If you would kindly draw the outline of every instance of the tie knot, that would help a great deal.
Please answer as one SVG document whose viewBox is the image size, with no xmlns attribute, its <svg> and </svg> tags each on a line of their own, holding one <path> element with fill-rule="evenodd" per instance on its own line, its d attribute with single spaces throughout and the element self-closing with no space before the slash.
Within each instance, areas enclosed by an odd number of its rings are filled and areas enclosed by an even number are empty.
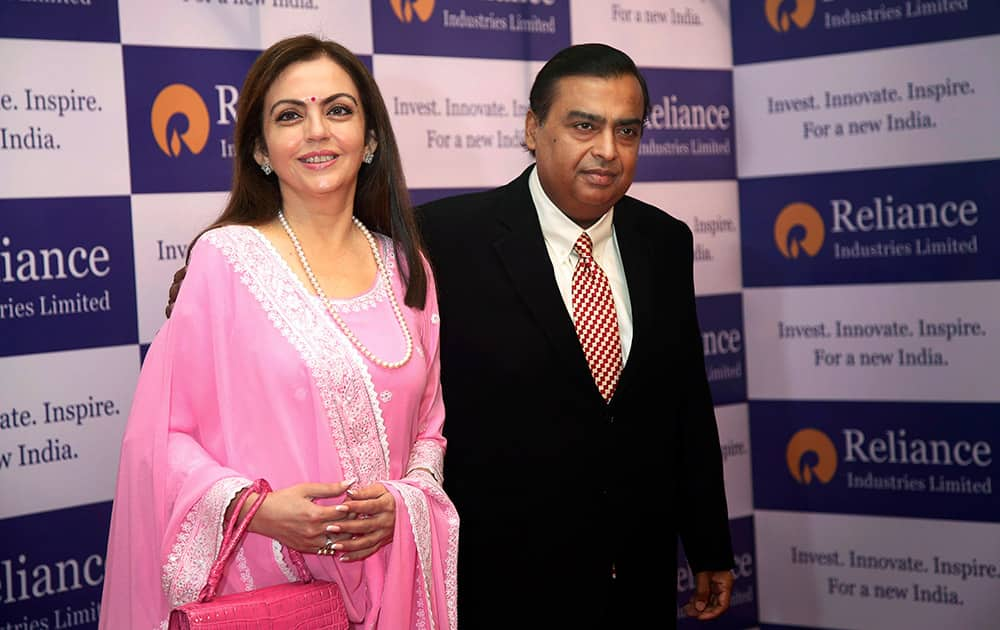
<svg viewBox="0 0 1000 630">
<path fill-rule="evenodd" d="M 592 246 L 593 246 L 591 238 L 586 232 L 582 232 L 574 244 L 574 249 L 581 258 L 585 258 L 587 259 L 592 258 Z"/>
</svg>

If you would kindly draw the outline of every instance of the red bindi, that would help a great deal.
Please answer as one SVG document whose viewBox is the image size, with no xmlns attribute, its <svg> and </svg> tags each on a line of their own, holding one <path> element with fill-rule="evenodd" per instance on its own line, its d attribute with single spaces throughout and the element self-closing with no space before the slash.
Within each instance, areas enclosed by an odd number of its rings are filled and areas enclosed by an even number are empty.
<svg viewBox="0 0 1000 630">
<path fill-rule="evenodd" d="M 317 97 L 313 96 L 311 97 L 311 101 L 315 102 Z"/>
</svg>

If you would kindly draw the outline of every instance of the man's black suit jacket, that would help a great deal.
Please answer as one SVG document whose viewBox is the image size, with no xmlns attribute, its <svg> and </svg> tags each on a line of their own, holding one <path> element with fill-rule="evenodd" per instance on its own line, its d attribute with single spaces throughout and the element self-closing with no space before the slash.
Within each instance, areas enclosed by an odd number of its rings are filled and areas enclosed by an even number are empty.
<svg viewBox="0 0 1000 630">
<path fill-rule="evenodd" d="M 460 628 L 670 628 L 675 620 L 677 534 L 694 571 L 732 567 L 732 554 L 718 434 L 706 375 L 693 286 L 693 238 L 688 226 L 652 206 L 627 196 L 615 204 L 614 225 L 629 289 L 634 330 L 631 350 L 612 401 L 606 404 L 594 384 L 569 314 L 561 298 L 528 187 L 529 167 L 518 179 L 498 189 L 438 200 L 417 209 L 437 284 L 441 317 L 441 354 L 446 420 L 445 487 L 461 515 L 458 580 Z"/>
</svg>

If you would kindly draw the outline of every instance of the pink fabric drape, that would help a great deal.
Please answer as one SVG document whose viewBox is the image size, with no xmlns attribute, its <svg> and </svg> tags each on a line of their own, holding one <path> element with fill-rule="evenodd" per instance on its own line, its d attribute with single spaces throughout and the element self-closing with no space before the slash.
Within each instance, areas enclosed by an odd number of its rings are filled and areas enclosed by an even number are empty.
<svg viewBox="0 0 1000 630">
<path fill-rule="evenodd" d="M 401 369 L 385 369 L 365 359 L 347 340 L 317 298 L 307 290 L 260 231 L 242 225 L 207 232 L 196 245 L 172 316 L 158 333 L 145 360 L 124 437 L 112 519 L 100 624 L 103 630 L 164 628 L 170 608 L 196 598 L 219 547 L 224 510 L 233 496 L 254 478 L 265 477 L 275 489 L 307 481 L 334 482 L 354 477 L 360 486 L 381 480 L 396 500 L 394 541 L 363 562 L 342 562 L 330 556 L 305 556 L 315 577 L 338 582 L 355 628 L 455 628 L 458 513 L 440 488 L 444 413 L 439 381 L 437 300 L 432 279 L 424 310 L 406 308 L 391 242 L 378 236 L 386 264 L 394 271 L 390 288 L 380 278 L 363 297 L 334 302 L 343 319 L 376 356 L 394 360 L 401 356 L 405 345 L 386 294 L 394 290 L 414 341 L 414 355 Z M 226 572 L 220 593 L 236 592 L 296 579 L 278 542 L 251 532 Z"/>
</svg>

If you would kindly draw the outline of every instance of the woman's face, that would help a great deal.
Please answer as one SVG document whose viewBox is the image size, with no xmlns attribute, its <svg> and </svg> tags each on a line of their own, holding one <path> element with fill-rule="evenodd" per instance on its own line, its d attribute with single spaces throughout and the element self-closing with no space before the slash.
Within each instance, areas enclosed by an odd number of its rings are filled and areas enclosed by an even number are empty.
<svg viewBox="0 0 1000 630">
<path fill-rule="evenodd" d="M 263 111 L 263 135 L 265 146 L 259 148 L 255 155 L 259 164 L 267 156 L 278 179 L 284 206 L 304 205 L 334 195 L 346 195 L 345 204 L 352 205 L 358 174 L 366 148 L 375 151 L 375 141 L 365 142 L 365 113 L 362 109 L 359 91 L 350 77 L 335 61 L 325 57 L 294 63 L 283 71 L 266 93 Z"/>
</svg>

